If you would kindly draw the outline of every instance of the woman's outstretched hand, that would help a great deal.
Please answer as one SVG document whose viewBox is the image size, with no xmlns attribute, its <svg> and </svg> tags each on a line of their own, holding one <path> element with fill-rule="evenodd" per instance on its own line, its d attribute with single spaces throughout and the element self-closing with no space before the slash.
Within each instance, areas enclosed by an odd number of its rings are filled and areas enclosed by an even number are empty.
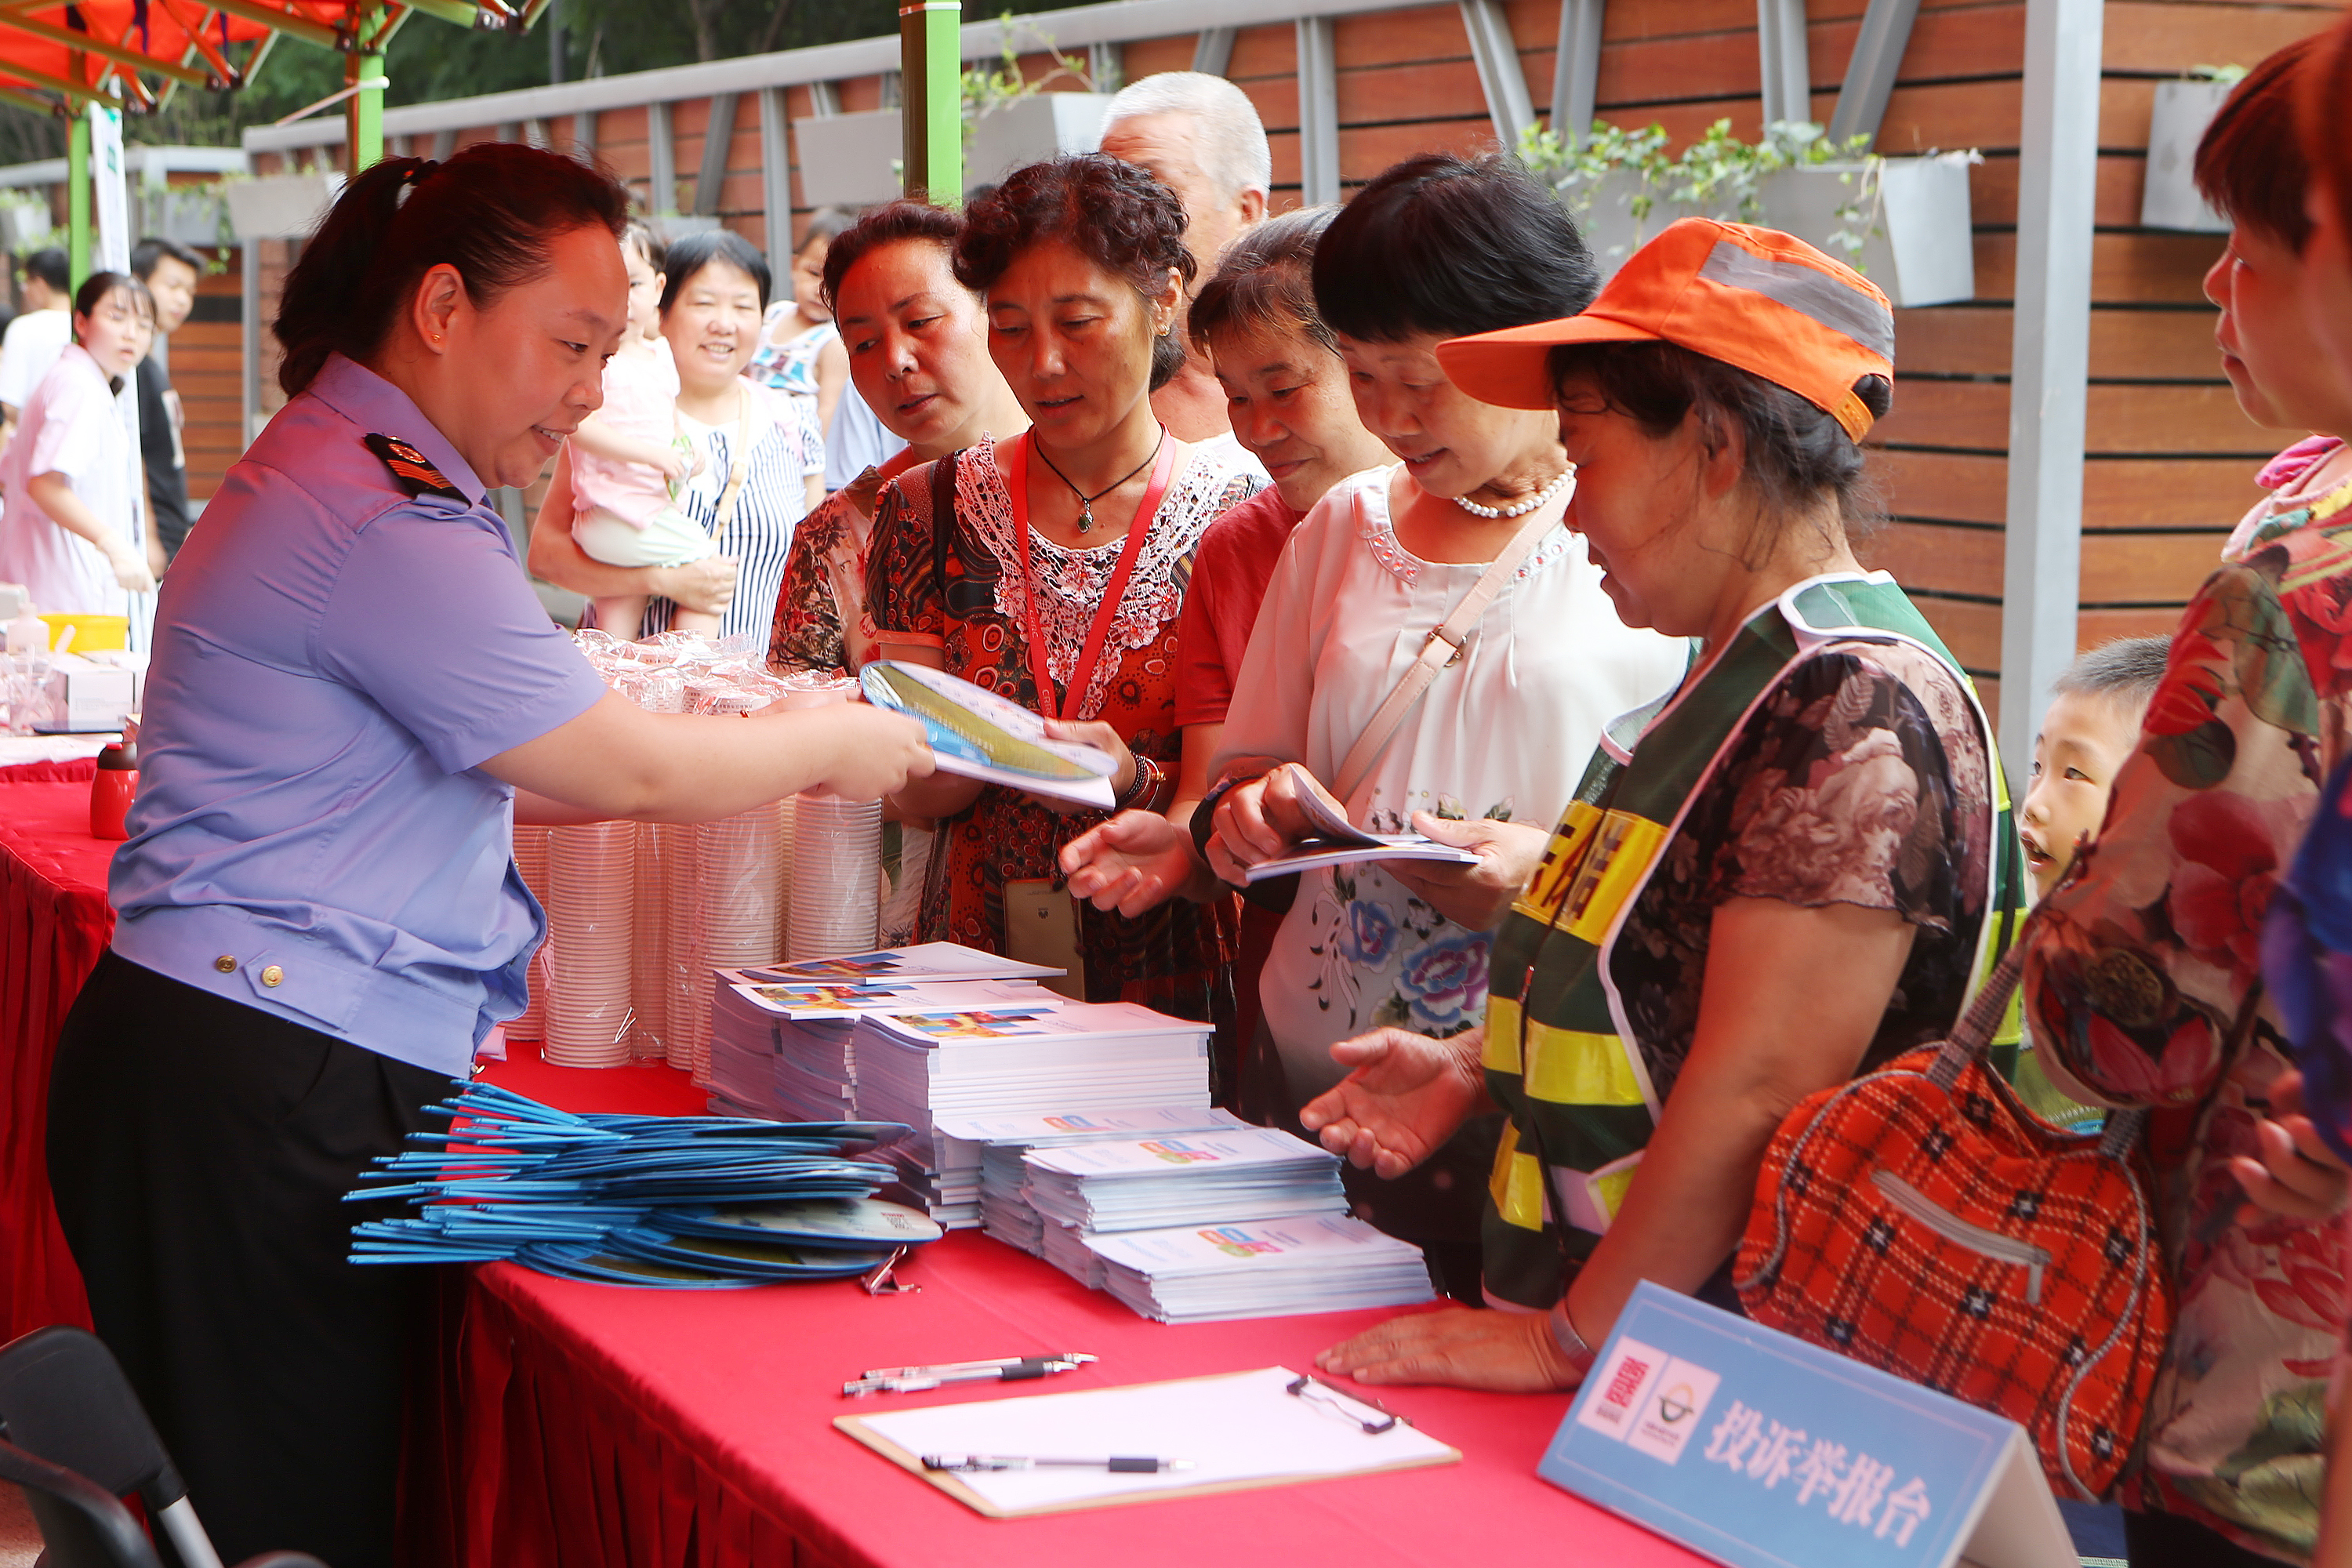
<svg viewBox="0 0 2352 1568">
<path fill-rule="evenodd" d="M 1189 835 L 1156 813 L 1130 809 L 1086 832 L 1064 847 L 1058 858 L 1072 896 L 1090 900 L 1097 909 L 1133 918 L 1183 894 L 1200 869 Z"/>
<path fill-rule="evenodd" d="M 1390 1026 L 1331 1046 L 1333 1060 L 1354 1069 L 1339 1085 L 1308 1103 L 1300 1112 L 1301 1126 L 1318 1135 L 1325 1148 L 1386 1179 L 1400 1176 L 1429 1158 L 1464 1121 L 1488 1105 L 1480 1063 L 1485 1031 L 1478 1029 L 1441 1041 Z"/>
<path fill-rule="evenodd" d="M 909 780 L 930 775 L 935 764 L 926 729 L 919 721 L 857 701 L 788 714 L 785 721 L 826 731 L 832 755 L 821 789 L 845 801 L 873 801 L 898 792 Z"/>
<path fill-rule="evenodd" d="M 1319 1354 L 1317 1369 L 1371 1384 L 1435 1384 L 1498 1392 L 1536 1393 L 1573 1387 L 1580 1378 L 1559 1350 L 1546 1314 L 1471 1310 L 1457 1307 L 1394 1319 Z"/>
<path fill-rule="evenodd" d="M 1417 811 L 1411 816 L 1411 828 L 1439 843 L 1470 850 L 1479 856 L 1477 864 L 1466 866 L 1410 861 L 1386 862 L 1381 868 L 1453 922 L 1473 931 L 1492 931 L 1540 865 L 1551 835 L 1545 829 L 1496 819 L 1455 820 Z"/>
</svg>

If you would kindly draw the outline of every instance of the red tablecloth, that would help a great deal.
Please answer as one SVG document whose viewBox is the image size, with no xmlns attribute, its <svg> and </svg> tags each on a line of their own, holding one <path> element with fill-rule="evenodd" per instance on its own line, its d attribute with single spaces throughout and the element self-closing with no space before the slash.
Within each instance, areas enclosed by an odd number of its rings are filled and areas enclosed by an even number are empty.
<svg viewBox="0 0 2352 1568">
<path fill-rule="evenodd" d="M 29 764 L 0 772 L 0 1178 L 8 1195 L 0 1205 L 0 1342 L 47 1323 L 89 1324 L 87 1301 L 56 1218 L 46 1174 L 46 1099 L 57 1038 L 66 1013 L 110 936 L 112 917 L 104 894 L 107 867 L 116 845 L 87 835 L 91 763 Z"/>
<path fill-rule="evenodd" d="M 868 1407 L 840 1396 L 839 1382 L 869 1367 L 1070 1348 L 1099 1354 L 1100 1363 L 1053 1380 L 1056 1391 L 1280 1365 L 1304 1370 L 1318 1350 L 1384 1316 L 1367 1312 L 1176 1328 L 1152 1323 L 1033 1259 L 974 1233 L 959 1233 L 922 1252 L 908 1270 L 922 1294 L 872 1299 L 853 1282 L 719 1292 L 640 1290 L 553 1280 L 506 1264 L 483 1269 L 472 1280 L 463 1331 L 463 1419 L 451 1425 L 440 1459 L 462 1497 L 462 1546 L 437 1542 L 420 1560 L 572 1568 L 836 1568 L 1118 1563 L 1120 1568 L 1198 1568 L 1204 1560 L 1393 1568 L 1543 1560 L 1680 1568 L 1702 1560 L 1539 1481 L 1534 1469 L 1570 1399 L 1414 1388 L 1382 1391 L 1384 1403 L 1465 1454 L 1459 1466 L 1009 1521 L 984 1519 L 832 1427 L 833 1417 Z M 1036 1394 L 1028 1384 L 893 1397 L 893 1406 Z"/>
<path fill-rule="evenodd" d="M 1103 1363 L 1055 1381 L 1057 1389 L 1143 1382 L 1276 1363 L 1304 1369 L 1316 1351 L 1381 1315 L 1367 1313 L 1179 1328 L 1159 1325 L 986 1237 L 963 1233 L 922 1252 L 908 1271 L 923 1293 L 876 1300 L 851 1284 L 706 1293 L 642 1290 L 555 1281 L 508 1265 L 447 1277 L 455 1300 L 437 1372 L 418 1381 L 420 1436 L 407 1474 L 410 1561 L 478 1568 L 847 1568 L 863 1564 L 1108 1563 L 1196 1567 L 1205 1556 L 1250 1564 L 1346 1563 L 1352 1568 L 1565 1558 L 1633 1568 L 1685 1568 L 1698 1559 L 1538 1481 L 1533 1468 L 1567 1405 L 1566 1396 L 1511 1397 L 1430 1389 L 1391 1390 L 1386 1402 L 1466 1455 L 1461 1466 L 1017 1521 L 985 1521 L 832 1428 L 842 1378 L 871 1366 L 1066 1348 L 1097 1352 Z M 48 1068 L 64 1013 L 111 931 L 102 885 L 112 847 L 86 836 L 87 763 L 70 783 L 0 782 L 0 1277 L 11 1335 L 48 1321 L 87 1322 L 87 1308 L 47 1197 L 42 1139 Z M 525 1047 L 493 1079 L 572 1110 L 698 1110 L 702 1098 L 677 1072 L 656 1066 L 593 1072 L 547 1068 Z M 903 1397 L 935 1402 L 992 1396 L 968 1389 Z"/>
<path fill-rule="evenodd" d="M 959 1233 L 917 1254 L 906 1272 L 922 1293 L 874 1299 L 852 1283 L 713 1292 L 646 1290 L 559 1281 L 504 1264 L 478 1271 L 464 1288 L 457 1406 L 442 1412 L 439 1450 L 412 1458 L 411 1560 L 486 1568 L 732 1568 L 1098 1563 L 1198 1567 L 1205 1554 L 1247 1563 L 1346 1563 L 1354 1568 L 1572 1559 L 1623 1568 L 1684 1568 L 1701 1560 L 1548 1486 L 1533 1469 L 1569 1404 L 1568 1396 L 1516 1397 L 1428 1388 L 1383 1391 L 1383 1402 L 1465 1453 L 1456 1467 L 1013 1521 L 988 1521 L 834 1429 L 834 1416 L 879 1405 L 843 1400 L 839 1382 L 867 1368 L 1067 1348 L 1101 1355 L 1099 1364 L 1053 1380 L 1054 1390 L 1145 1382 L 1279 1364 L 1304 1370 L 1317 1351 L 1386 1315 L 1378 1311 L 1175 1328 L 1153 1323 L 1036 1261 L 975 1233 Z M 496 1082 L 572 1110 L 698 1110 L 682 1076 L 656 1067 L 595 1073 L 547 1068 L 530 1056 L 490 1071 Z M 892 1405 L 1034 1394 L 1025 1385 L 893 1397 Z"/>
</svg>

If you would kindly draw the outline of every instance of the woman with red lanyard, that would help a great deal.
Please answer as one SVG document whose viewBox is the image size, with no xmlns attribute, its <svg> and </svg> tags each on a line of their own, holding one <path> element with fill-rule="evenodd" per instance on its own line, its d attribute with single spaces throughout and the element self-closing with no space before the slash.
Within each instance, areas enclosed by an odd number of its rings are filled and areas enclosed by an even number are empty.
<svg viewBox="0 0 2352 1568">
<path fill-rule="evenodd" d="M 1149 400 L 1181 361 L 1171 332 L 1192 270 L 1180 201 L 1143 170 L 1092 154 L 1024 167 L 971 206 L 953 257 L 956 277 L 984 298 L 992 357 L 1033 422 L 1026 437 L 977 446 L 903 474 L 883 497 L 868 558 L 867 600 L 879 657 L 937 665 L 1059 721 L 1057 733 L 1101 746 L 1118 758 L 1118 808 L 1165 806 L 1181 738 L 1174 721 L 1177 625 L 1193 548 L 1207 524 L 1257 487 L 1231 459 L 1193 448 L 1165 431 Z M 1105 816 L 1070 813 L 1006 788 L 945 777 L 923 781 L 896 797 L 901 812 L 943 822 L 917 927 L 918 940 L 946 940 L 1066 963 L 1090 1000 L 1130 1000 L 1202 1020 L 1224 1016 L 1230 903 L 1174 904 L 1130 920 L 1073 901 L 1055 869 L 1059 847 Z"/>
</svg>

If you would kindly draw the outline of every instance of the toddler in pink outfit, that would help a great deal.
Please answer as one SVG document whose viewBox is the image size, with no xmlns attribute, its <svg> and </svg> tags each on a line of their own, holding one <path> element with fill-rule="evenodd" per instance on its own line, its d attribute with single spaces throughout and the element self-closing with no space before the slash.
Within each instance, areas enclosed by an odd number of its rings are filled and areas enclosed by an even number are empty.
<svg viewBox="0 0 2352 1568">
<path fill-rule="evenodd" d="M 573 538 L 587 556 L 608 564 L 628 567 L 681 565 L 715 554 L 718 546 L 700 523 L 673 504 L 678 485 L 695 473 L 700 461 L 678 429 L 676 405 L 680 384 L 668 343 L 660 334 L 657 304 L 664 285 L 651 230 L 633 222 L 621 242 L 629 279 L 629 331 L 604 373 L 604 405 L 571 436 L 574 497 Z M 596 625 L 626 638 L 642 622 L 647 595 L 598 596 L 594 601 Z M 680 609 L 672 617 L 677 630 L 716 631 L 719 617 Z"/>
</svg>

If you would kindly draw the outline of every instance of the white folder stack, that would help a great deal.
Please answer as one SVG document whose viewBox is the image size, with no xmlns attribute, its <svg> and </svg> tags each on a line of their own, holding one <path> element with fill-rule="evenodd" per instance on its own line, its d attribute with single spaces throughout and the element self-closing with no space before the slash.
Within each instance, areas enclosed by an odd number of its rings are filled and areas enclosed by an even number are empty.
<svg viewBox="0 0 2352 1568">
<path fill-rule="evenodd" d="M 1025 1155 L 1027 1200 L 1046 1220 L 1095 1232 L 1137 1230 L 1347 1212 L 1337 1155 L 1276 1129 L 1248 1127 L 1234 1130 L 1035 1150 Z"/>
<path fill-rule="evenodd" d="M 982 1226 L 990 1235 L 1034 1256 L 1044 1256 L 1045 1220 L 1029 1205 L 1024 1192 L 1027 1173 L 1022 1156 L 1032 1149 L 1064 1147 L 1079 1143 L 1132 1140 L 1151 1135 L 1239 1129 L 1248 1125 L 1223 1109 L 1193 1106 L 1145 1106 L 1101 1110 L 1066 1110 L 1024 1115 L 944 1118 L 936 1124 L 935 1140 L 942 1175 L 961 1179 L 965 1172 L 977 1172 Z"/>
<path fill-rule="evenodd" d="M 1302 1314 L 1410 1304 L 1433 1299 L 1434 1293 L 1421 1250 L 1342 1213 L 1301 1217 L 1094 1235 L 1082 1242 L 1102 1268 L 1104 1288 L 1142 1315 L 1176 1323 Z"/>
<path fill-rule="evenodd" d="M 940 1123 L 964 1118 L 1083 1112 L 1143 1105 L 1206 1109 L 1209 1100 L 1207 1053 L 1211 1026 L 1161 1015 L 1133 1004 L 1062 1003 L 1052 1008 L 1034 1004 L 866 1015 L 857 1024 L 851 1048 L 860 1117 L 908 1122 L 916 1135 L 887 1151 L 900 1169 L 906 1195 L 921 1204 L 943 1225 L 972 1225 L 981 1220 L 982 1164 L 972 1141 L 940 1135 Z"/>
</svg>

